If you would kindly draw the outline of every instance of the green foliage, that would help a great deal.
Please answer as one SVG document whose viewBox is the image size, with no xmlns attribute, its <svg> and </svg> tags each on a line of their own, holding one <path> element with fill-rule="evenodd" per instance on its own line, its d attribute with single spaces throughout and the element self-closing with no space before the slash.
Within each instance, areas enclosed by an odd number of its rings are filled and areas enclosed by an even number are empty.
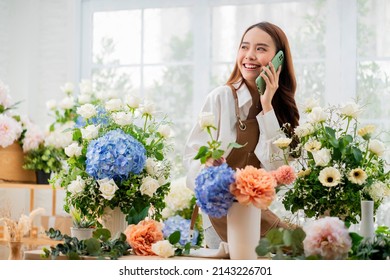
<svg viewBox="0 0 390 280">
<path fill-rule="evenodd" d="M 94 220 L 89 219 L 89 218 L 82 214 L 82 212 L 77 209 L 74 208 L 70 210 L 70 213 L 72 218 L 73 226 L 76 228 L 92 228 L 96 226 L 96 221 Z"/>
<path fill-rule="evenodd" d="M 42 142 L 37 149 L 31 150 L 26 153 L 24 157 L 25 162 L 23 166 L 24 169 L 35 170 L 41 170 L 45 172 L 45 173 L 58 172 L 61 170 L 62 166 L 61 160 L 65 157 L 64 150 L 60 149 L 50 146 L 45 146 Z"/>
<path fill-rule="evenodd" d="M 175 256 L 178 256 L 187 255 L 190 253 L 190 249 L 192 248 L 196 249 L 200 247 L 191 245 L 191 242 L 187 242 L 184 246 L 179 243 L 181 235 L 180 231 L 176 231 L 172 233 L 168 238 L 169 243 L 175 248 Z"/>
<path fill-rule="evenodd" d="M 365 239 L 359 235 L 355 233 L 350 233 L 352 240 L 352 247 L 351 251 L 349 255 L 349 259 L 360 260 L 390 260 L 390 229 L 386 226 L 379 226 L 375 232 L 374 240 Z"/>
<path fill-rule="evenodd" d="M 291 230 L 289 229 L 272 229 L 267 233 L 265 237 L 260 239 L 259 244 L 256 248 L 256 253 L 260 256 L 267 256 L 277 260 L 305 259 L 304 252 L 303 243 L 302 243 L 306 235 L 304 231 L 300 228 Z"/>
<path fill-rule="evenodd" d="M 73 238 L 67 235 L 62 235 L 60 231 L 50 228 L 46 233 L 51 239 L 64 241 L 62 243 L 58 244 L 54 247 L 50 247 L 50 249 L 44 248 L 44 258 L 49 258 L 56 259 L 59 255 L 64 255 L 72 260 L 76 260 L 80 259 L 84 256 L 96 257 L 100 259 L 117 259 L 122 256 L 129 254 L 130 245 L 126 242 L 126 237 L 122 232 L 119 238 L 111 240 L 111 234 L 109 230 L 105 229 L 97 229 L 93 234 L 92 238 L 85 240 L 78 240 L 77 238 Z"/>
</svg>

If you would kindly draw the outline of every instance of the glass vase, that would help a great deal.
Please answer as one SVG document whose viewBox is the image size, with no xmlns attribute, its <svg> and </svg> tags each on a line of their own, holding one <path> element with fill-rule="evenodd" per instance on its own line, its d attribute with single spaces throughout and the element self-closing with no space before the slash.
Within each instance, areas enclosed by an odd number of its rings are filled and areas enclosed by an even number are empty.
<svg viewBox="0 0 390 280">
<path fill-rule="evenodd" d="M 251 205 L 247 206 L 236 202 L 228 209 L 227 220 L 227 236 L 230 259 L 243 260 L 250 260 L 257 259 L 257 254 L 255 250 L 259 242 L 260 236 L 260 232 L 261 210 Z"/>
</svg>

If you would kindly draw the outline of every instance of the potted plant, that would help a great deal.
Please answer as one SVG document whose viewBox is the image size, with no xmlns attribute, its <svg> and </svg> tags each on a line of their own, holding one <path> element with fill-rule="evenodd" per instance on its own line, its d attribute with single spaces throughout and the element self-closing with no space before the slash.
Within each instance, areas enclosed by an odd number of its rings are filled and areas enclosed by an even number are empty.
<svg viewBox="0 0 390 280">
<path fill-rule="evenodd" d="M 44 142 L 41 142 L 37 148 L 29 151 L 25 153 L 23 169 L 34 170 L 36 174 L 38 184 L 48 184 L 48 181 L 50 178 L 51 173 L 59 172 L 62 168 L 62 160 L 65 156 L 65 155 L 62 149 L 58 149 L 52 146 L 46 146 Z"/>
<path fill-rule="evenodd" d="M 95 221 L 89 219 L 78 210 L 74 207 L 70 212 L 72 219 L 73 223 L 73 227 L 71 227 L 71 237 L 75 237 L 79 240 L 83 240 L 87 239 L 92 238 L 93 234 L 93 232 L 95 229 Z"/>
</svg>

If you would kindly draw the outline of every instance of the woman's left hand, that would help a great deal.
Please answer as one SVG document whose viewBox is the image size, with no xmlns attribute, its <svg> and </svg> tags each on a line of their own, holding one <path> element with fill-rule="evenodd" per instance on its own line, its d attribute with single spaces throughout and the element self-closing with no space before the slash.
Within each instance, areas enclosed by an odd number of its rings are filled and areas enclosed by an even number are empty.
<svg viewBox="0 0 390 280">
<path fill-rule="evenodd" d="M 274 66 L 270 61 L 269 64 L 269 70 L 267 67 L 263 66 L 263 71 L 264 69 L 265 73 L 262 72 L 260 75 L 264 80 L 266 84 L 266 88 L 264 94 L 260 96 L 260 98 L 262 106 L 264 113 L 265 113 L 273 109 L 272 104 L 272 100 L 279 86 L 279 78 L 281 71 L 281 66 L 280 66 L 277 71 Z"/>
</svg>

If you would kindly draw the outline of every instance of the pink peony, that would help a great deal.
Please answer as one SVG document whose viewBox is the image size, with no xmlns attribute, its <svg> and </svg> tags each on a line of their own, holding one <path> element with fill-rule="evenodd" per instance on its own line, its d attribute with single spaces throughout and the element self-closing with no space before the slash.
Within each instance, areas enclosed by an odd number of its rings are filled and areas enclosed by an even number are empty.
<svg viewBox="0 0 390 280">
<path fill-rule="evenodd" d="M 243 169 L 237 169 L 236 175 L 236 179 L 235 183 L 231 184 L 230 188 L 230 192 L 234 195 L 238 202 L 248 206 L 251 202 L 255 207 L 262 209 L 266 209 L 272 202 L 275 198 L 276 195 L 275 188 L 277 184 L 276 180 L 272 174 L 267 172 L 263 169 L 258 169 L 252 166 L 247 166 Z"/>
<path fill-rule="evenodd" d="M 272 173 L 277 181 L 278 184 L 288 185 L 294 182 L 296 178 L 296 174 L 294 169 L 290 166 L 286 165 L 284 165 L 280 167 L 275 171 L 273 172 Z"/>
<path fill-rule="evenodd" d="M 338 259 L 343 259 L 347 256 L 352 244 L 351 241 L 348 230 L 340 219 L 336 217 L 325 217 L 307 224 L 303 226 L 306 236 L 303 242 L 304 250 L 306 256 L 314 256 L 319 255 L 325 259 L 337 260 Z"/>
<path fill-rule="evenodd" d="M 152 245 L 158 241 L 164 240 L 162 229 L 162 224 L 154 220 L 142 220 L 136 225 L 129 225 L 124 232 L 127 238 L 127 241 L 133 249 L 134 253 L 137 255 L 141 255 L 145 256 L 152 255 L 156 255 L 152 249 Z"/>
<path fill-rule="evenodd" d="M 21 124 L 15 120 L 15 119 L 4 114 L 0 114 L 0 146 L 4 148 L 12 144 L 19 139 L 23 130 Z"/>
<path fill-rule="evenodd" d="M 27 130 L 25 134 L 25 137 L 23 141 L 23 151 L 26 152 L 33 150 L 38 148 L 40 144 L 44 142 L 44 135 L 37 125 L 33 124 L 30 124 L 30 126 Z"/>
</svg>

